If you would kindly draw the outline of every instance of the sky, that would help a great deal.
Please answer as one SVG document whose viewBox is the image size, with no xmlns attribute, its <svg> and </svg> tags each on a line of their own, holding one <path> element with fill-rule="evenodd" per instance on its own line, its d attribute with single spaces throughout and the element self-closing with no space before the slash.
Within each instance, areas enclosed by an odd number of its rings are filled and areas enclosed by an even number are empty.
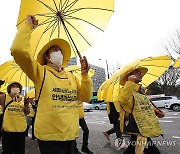
<svg viewBox="0 0 180 154">
<path fill-rule="evenodd" d="M 106 28 L 104 33 L 100 36 L 92 46 L 83 53 L 91 64 L 98 65 L 102 67 L 106 67 L 106 60 L 110 67 L 115 67 L 123 64 L 127 64 L 132 61 L 136 59 L 143 58 L 151 56 L 157 56 L 165 54 L 161 46 L 162 42 L 171 36 L 180 26 L 180 17 L 179 0 L 115 0 L 114 12 Z M 13 40 L 17 31 L 15 26 L 17 21 L 20 4 L 20 0 L 13 0 L 9 1 L 2 1 L 0 7 L 0 16 L 1 20 L 0 25 L 0 65 L 13 58 L 10 54 L 10 48 Z"/>
</svg>

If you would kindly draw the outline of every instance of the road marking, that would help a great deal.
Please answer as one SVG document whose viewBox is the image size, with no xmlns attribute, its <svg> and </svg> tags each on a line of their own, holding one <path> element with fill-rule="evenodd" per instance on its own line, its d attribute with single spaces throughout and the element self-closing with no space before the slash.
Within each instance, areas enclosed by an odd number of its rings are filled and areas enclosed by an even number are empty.
<svg viewBox="0 0 180 154">
<path fill-rule="evenodd" d="M 172 115 L 178 115 L 180 113 L 175 113 Z"/>
<path fill-rule="evenodd" d="M 173 116 L 175 117 L 171 116 L 173 117 L 163 117 L 168 119 L 171 118 L 180 118 L 180 117 Z"/>
<path fill-rule="evenodd" d="M 87 123 L 92 123 L 99 124 L 103 124 L 107 122 L 102 121 L 87 121 Z"/>
<path fill-rule="evenodd" d="M 161 122 L 172 123 L 174 121 L 162 120 L 158 120 Z"/>
<path fill-rule="evenodd" d="M 176 136 L 172 136 L 172 138 L 180 139 L 180 137 Z"/>
</svg>

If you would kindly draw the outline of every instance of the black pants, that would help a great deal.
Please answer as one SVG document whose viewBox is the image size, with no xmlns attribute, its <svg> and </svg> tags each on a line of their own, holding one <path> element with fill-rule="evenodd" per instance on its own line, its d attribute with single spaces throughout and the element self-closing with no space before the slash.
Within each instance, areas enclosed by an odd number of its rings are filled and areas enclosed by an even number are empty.
<svg viewBox="0 0 180 154">
<path fill-rule="evenodd" d="M 84 118 L 80 118 L 82 119 L 79 119 L 79 124 L 83 131 L 83 141 L 82 146 L 84 147 L 88 147 L 88 141 L 89 135 L 89 131 L 88 127 Z M 75 150 L 77 150 L 77 144 L 75 140 Z"/>
<path fill-rule="evenodd" d="M 148 137 L 147 140 L 147 142 L 151 144 L 148 144 L 148 147 L 149 148 L 145 148 L 144 151 L 145 154 L 160 154 L 160 152 L 157 148 L 153 143 L 150 137 Z M 125 150 L 124 154 L 135 154 L 135 146 L 137 145 L 133 144 L 130 144 L 126 150 Z M 131 139 L 130 142 L 135 142 L 137 140 L 137 136 L 135 135 L 131 135 Z"/>
<path fill-rule="evenodd" d="M 35 117 L 32 117 L 32 139 L 35 139 L 34 131 L 34 127 Z"/>
<path fill-rule="evenodd" d="M 10 132 L 2 131 L 2 152 L 3 150 L 2 154 L 24 154 L 25 152 L 25 132 Z"/>
<path fill-rule="evenodd" d="M 44 141 L 38 140 L 38 143 L 41 154 L 73 154 L 74 150 L 74 140 L 70 141 Z"/>
<path fill-rule="evenodd" d="M 120 124 L 118 120 L 118 123 L 112 124 L 115 126 L 107 131 L 107 132 L 109 135 L 115 133 L 116 133 L 117 138 L 121 138 L 122 134 L 120 131 Z"/>
<path fill-rule="evenodd" d="M 119 116 L 119 112 L 117 112 L 113 102 L 111 102 L 109 103 L 110 107 L 110 114 L 108 115 L 110 123 L 113 124 L 114 127 L 106 132 L 109 134 L 109 135 L 115 133 L 116 133 L 117 138 L 121 138 L 122 134 L 120 131 L 120 125 Z"/>
</svg>

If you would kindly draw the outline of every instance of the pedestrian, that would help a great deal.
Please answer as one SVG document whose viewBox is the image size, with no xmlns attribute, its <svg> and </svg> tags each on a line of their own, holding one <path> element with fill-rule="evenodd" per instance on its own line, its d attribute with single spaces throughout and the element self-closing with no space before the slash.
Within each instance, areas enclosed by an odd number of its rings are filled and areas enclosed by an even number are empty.
<svg viewBox="0 0 180 154">
<path fill-rule="evenodd" d="M 120 119 L 121 126 L 121 130 L 125 130 L 123 131 L 131 135 L 131 139 L 130 143 L 128 147 L 124 153 L 127 154 L 142 154 L 143 152 L 147 154 L 151 153 L 155 154 L 159 154 L 160 153 L 156 146 L 153 143 L 150 137 L 157 137 L 163 134 L 162 129 L 151 104 L 148 97 L 145 95 L 145 91 L 139 83 L 142 81 L 142 77 L 147 73 L 148 69 L 144 67 L 131 67 L 121 76 L 120 83 L 123 87 L 120 92 L 119 98 L 119 102 L 123 110 L 124 111 L 120 111 L 121 114 Z M 136 144 L 133 143 L 135 142 Z"/>
<path fill-rule="evenodd" d="M 17 154 L 24 154 L 25 152 L 25 131 L 27 126 L 25 116 L 25 115 L 30 113 L 29 105 L 25 100 L 24 103 L 22 97 L 20 94 L 22 90 L 22 85 L 18 82 L 13 82 L 7 86 L 7 93 L 9 94 L 0 95 L 0 104 L 2 105 L 4 114 L 3 118 L 2 131 L 2 153 L 4 154 L 8 154 L 12 153 Z"/>
<path fill-rule="evenodd" d="M 70 154 L 74 152 L 74 143 L 79 134 L 79 120 L 78 105 L 77 100 L 88 102 L 90 101 L 92 94 L 92 79 L 88 76 L 89 66 L 86 57 L 80 58 L 82 79 L 80 81 L 70 72 L 65 71 L 64 67 L 65 67 L 69 60 L 71 55 L 71 50 L 69 44 L 65 40 L 61 39 L 54 39 L 50 41 L 40 50 L 36 60 L 33 58 L 30 43 L 31 34 L 32 32 L 38 24 L 38 22 L 34 16 L 28 15 L 26 21 L 18 31 L 11 48 L 12 54 L 16 62 L 22 69 L 25 73 L 33 82 L 35 86 L 36 92 L 35 97 L 36 95 L 37 108 L 34 127 L 34 132 L 38 142 L 39 148 L 42 154 Z"/>
<path fill-rule="evenodd" d="M 2 127 L 3 113 L 3 109 L 1 105 L 0 106 L 0 140 L 2 137 L 2 130 L 1 132 Z M 4 83 L 6 81 L 0 80 L 0 89 L 1 87 Z M 0 95 L 4 95 L 4 93 L 2 92 L 0 92 Z"/>
<path fill-rule="evenodd" d="M 106 140 L 109 141 L 110 141 L 109 135 L 113 133 L 116 133 L 115 146 L 117 150 L 119 150 L 125 146 L 125 141 L 120 130 L 120 124 L 119 120 L 120 114 L 120 106 L 118 101 L 114 101 L 116 102 L 107 102 L 107 112 L 109 119 L 110 123 L 113 124 L 113 128 L 105 132 L 103 132 L 103 134 Z"/>
<path fill-rule="evenodd" d="M 34 140 L 36 139 L 34 135 L 34 128 L 35 114 L 34 107 L 35 109 L 34 105 L 35 107 L 35 88 L 32 89 L 26 93 L 25 98 L 27 99 L 28 97 L 30 109 L 30 113 L 26 116 L 27 123 L 26 136 L 26 138 L 29 134 L 28 131 L 29 133 L 29 129 L 32 125 L 31 135 L 31 139 Z"/>
<path fill-rule="evenodd" d="M 79 103 L 79 124 L 82 129 L 83 133 L 83 140 L 82 147 L 81 151 L 87 154 L 93 154 L 93 152 L 89 150 L 88 145 L 89 131 L 88 127 L 84 118 L 85 117 L 83 105 L 83 102 L 79 102 L 78 105 Z M 80 150 L 78 150 L 76 141 L 75 140 L 75 144 L 74 153 L 76 154 L 80 154 L 82 153 L 78 151 Z"/>
</svg>

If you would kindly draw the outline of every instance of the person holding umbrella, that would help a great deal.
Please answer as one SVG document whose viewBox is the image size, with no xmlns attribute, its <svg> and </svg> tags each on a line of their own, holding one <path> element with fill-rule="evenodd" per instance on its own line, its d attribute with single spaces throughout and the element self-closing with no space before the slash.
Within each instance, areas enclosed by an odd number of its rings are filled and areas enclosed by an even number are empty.
<svg viewBox="0 0 180 154">
<path fill-rule="evenodd" d="M 158 154 L 160 153 L 156 146 L 153 143 L 150 137 L 157 137 L 163 134 L 162 129 L 156 116 L 152 106 L 147 96 L 145 95 L 145 91 L 139 83 L 142 81 L 142 77 L 147 73 L 148 69 L 144 67 L 129 67 L 122 75 L 120 80 L 120 84 L 124 86 L 121 90 L 120 92 L 119 101 L 121 108 L 122 106 L 123 111 L 120 111 L 121 115 L 120 114 L 121 131 L 123 131 L 129 134 L 131 134 L 131 139 L 130 144 L 126 150 L 124 153 L 127 154 L 135 154 L 149 153 Z M 133 143 L 136 142 L 136 144 L 131 144 L 132 142 Z"/>
<path fill-rule="evenodd" d="M 75 140 L 78 136 L 79 130 L 79 125 L 78 100 L 88 102 L 90 101 L 92 94 L 92 81 L 88 74 L 89 66 L 86 57 L 80 58 L 82 78 L 80 82 L 72 73 L 65 71 L 64 67 L 65 67 L 69 60 L 71 55 L 70 45 L 66 41 L 62 39 L 54 39 L 50 41 L 40 50 L 36 60 L 32 57 L 30 42 L 32 30 L 38 26 L 38 22 L 34 16 L 28 15 L 26 21 L 17 33 L 11 48 L 11 52 L 16 62 L 33 82 L 35 86 L 36 90 L 36 98 L 38 106 L 37 108 L 34 129 L 36 138 L 38 142 L 39 148 L 42 154 L 56 154 L 60 153 L 65 154 L 72 154 L 74 150 L 74 144 Z"/>
<path fill-rule="evenodd" d="M 27 126 L 26 122 L 25 115 L 29 114 L 30 110 L 29 107 L 29 103 L 25 100 L 23 103 L 22 97 L 20 94 L 22 90 L 22 85 L 18 82 L 13 82 L 7 86 L 7 93 L 9 94 L 0 95 L 0 104 L 2 105 L 3 109 L 3 114 L 2 133 L 2 146 L 3 154 L 15 153 L 18 154 L 24 154 L 25 152 L 25 131 Z"/>
</svg>

